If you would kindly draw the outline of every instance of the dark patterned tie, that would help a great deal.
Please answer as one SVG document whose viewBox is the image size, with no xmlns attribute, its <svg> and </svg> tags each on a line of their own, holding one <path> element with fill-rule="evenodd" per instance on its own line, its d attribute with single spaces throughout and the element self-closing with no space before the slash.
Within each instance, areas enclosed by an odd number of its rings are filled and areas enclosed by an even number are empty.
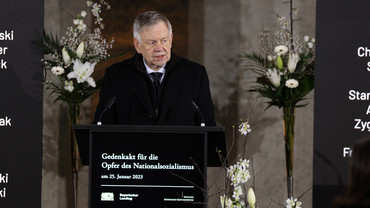
<svg viewBox="0 0 370 208">
<path fill-rule="evenodd" d="M 159 84 L 160 86 L 160 80 L 162 76 L 163 73 L 159 72 L 154 72 L 150 73 L 150 78 L 151 76 L 154 86 L 155 86 L 156 94 L 158 94 Z"/>
</svg>

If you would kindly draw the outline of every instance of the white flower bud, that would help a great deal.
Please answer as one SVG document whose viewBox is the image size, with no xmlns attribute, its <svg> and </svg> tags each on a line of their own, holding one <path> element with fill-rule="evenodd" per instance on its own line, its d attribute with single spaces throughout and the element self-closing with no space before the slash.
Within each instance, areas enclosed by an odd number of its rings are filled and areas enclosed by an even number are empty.
<svg viewBox="0 0 370 208">
<path fill-rule="evenodd" d="M 269 54 L 267 58 L 269 61 L 273 61 L 273 57 L 270 55 Z"/>
<path fill-rule="evenodd" d="M 84 50 L 84 42 L 81 42 L 78 47 L 76 51 L 76 53 L 79 59 L 80 58 L 83 56 Z"/>
<path fill-rule="evenodd" d="M 247 200 L 249 204 L 249 205 L 251 208 L 255 208 L 256 206 L 255 207 L 256 199 L 255 194 L 252 188 L 249 188 L 247 195 Z"/>
<path fill-rule="evenodd" d="M 232 207 L 232 203 L 233 203 L 231 199 L 225 195 L 224 196 L 220 196 L 220 200 L 221 206 L 223 208 L 230 208 Z"/>
<path fill-rule="evenodd" d="M 313 44 L 314 46 L 313 42 L 309 42 L 308 44 L 307 42 L 308 48 L 313 48 Z"/>
<path fill-rule="evenodd" d="M 289 72 L 292 73 L 295 71 L 297 64 L 299 60 L 299 55 L 297 54 L 289 54 L 289 57 L 287 65 Z"/>
<path fill-rule="evenodd" d="M 220 200 L 221 208 L 224 208 L 225 201 L 225 197 L 227 196 L 220 196 Z"/>
<path fill-rule="evenodd" d="M 304 36 L 304 41 L 307 42 L 309 41 L 309 36 Z"/>
<path fill-rule="evenodd" d="M 62 55 L 64 63 L 67 65 L 71 62 L 71 59 L 69 55 L 67 50 L 64 48 L 62 50 Z"/>
</svg>

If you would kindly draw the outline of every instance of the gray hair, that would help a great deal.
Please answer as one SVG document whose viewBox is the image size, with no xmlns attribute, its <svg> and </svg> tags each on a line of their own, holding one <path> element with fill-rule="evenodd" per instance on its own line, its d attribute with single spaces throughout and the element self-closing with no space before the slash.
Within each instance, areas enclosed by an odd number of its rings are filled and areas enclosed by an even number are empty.
<svg viewBox="0 0 370 208">
<path fill-rule="evenodd" d="M 169 21 L 165 16 L 158 12 L 154 11 L 148 11 L 140 14 L 135 18 L 133 28 L 133 36 L 140 42 L 141 42 L 140 33 L 142 32 L 143 28 L 147 28 L 156 24 L 162 21 L 166 24 L 168 29 L 169 29 L 169 34 L 171 37 L 172 31 L 172 27 Z"/>
</svg>

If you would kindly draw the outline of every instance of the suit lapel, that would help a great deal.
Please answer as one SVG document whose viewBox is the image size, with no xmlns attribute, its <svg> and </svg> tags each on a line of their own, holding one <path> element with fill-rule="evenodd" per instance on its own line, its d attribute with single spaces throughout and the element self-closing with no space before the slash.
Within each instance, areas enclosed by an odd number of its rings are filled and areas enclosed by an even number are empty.
<svg viewBox="0 0 370 208">
<path fill-rule="evenodd" d="M 182 89 L 187 77 L 188 70 L 180 64 L 176 64 L 168 73 L 167 77 L 165 77 L 165 86 L 163 86 L 161 107 L 160 116 L 158 122 L 160 125 L 163 120 L 173 102 L 174 102 L 180 91 Z"/>
<path fill-rule="evenodd" d="M 130 68 L 130 70 L 122 70 L 124 74 L 127 78 L 129 84 L 139 99 L 143 104 L 149 113 L 155 118 L 155 113 L 152 104 L 151 99 L 146 86 L 144 74 L 142 72 L 135 68 L 134 69 Z"/>
</svg>

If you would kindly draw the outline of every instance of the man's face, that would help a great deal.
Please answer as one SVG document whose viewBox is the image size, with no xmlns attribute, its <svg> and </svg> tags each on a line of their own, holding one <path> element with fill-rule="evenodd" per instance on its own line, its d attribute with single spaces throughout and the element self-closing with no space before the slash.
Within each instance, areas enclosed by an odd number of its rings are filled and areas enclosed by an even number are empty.
<svg viewBox="0 0 370 208">
<path fill-rule="evenodd" d="M 134 45 L 137 52 L 143 55 L 145 62 L 150 68 L 154 70 L 158 70 L 167 63 L 170 59 L 172 43 L 172 33 L 170 36 L 168 27 L 164 22 L 160 22 L 154 25 L 143 29 L 140 34 L 141 42 L 134 38 Z"/>
</svg>

